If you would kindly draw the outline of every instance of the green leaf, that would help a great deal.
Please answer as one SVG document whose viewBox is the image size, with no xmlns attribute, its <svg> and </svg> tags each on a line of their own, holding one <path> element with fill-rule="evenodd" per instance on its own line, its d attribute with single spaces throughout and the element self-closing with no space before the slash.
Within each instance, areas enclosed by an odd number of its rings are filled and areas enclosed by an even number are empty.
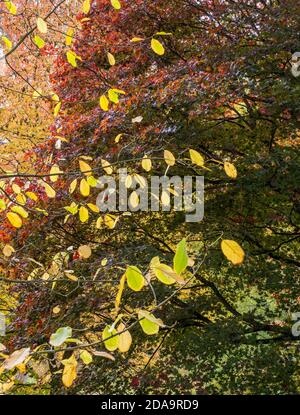
<svg viewBox="0 0 300 415">
<path fill-rule="evenodd" d="M 176 253 L 173 260 L 174 268 L 175 272 L 179 275 L 185 270 L 188 264 L 188 256 L 186 250 L 186 239 L 182 239 L 180 243 L 178 244 L 176 249 Z"/>
<path fill-rule="evenodd" d="M 104 342 L 104 344 L 107 350 L 111 351 L 115 351 L 118 347 L 119 343 L 119 338 L 117 330 L 113 328 L 113 330 L 110 325 L 106 326 L 102 334 L 102 338 Z M 110 337 L 114 335 L 116 336 L 111 338 Z M 108 340 L 104 340 L 107 339 L 108 337 Z"/>
<path fill-rule="evenodd" d="M 148 335 L 153 335 L 158 333 L 159 331 L 159 327 L 163 327 L 164 326 L 163 322 L 159 319 L 158 319 L 152 314 L 147 311 L 141 309 L 138 313 L 139 322 L 144 332 Z"/>
<path fill-rule="evenodd" d="M 136 267 L 134 266 L 129 266 L 126 271 L 127 285 L 134 291 L 141 291 L 145 284 L 145 281 L 141 271 Z"/>
<path fill-rule="evenodd" d="M 50 340 L 49 342 L 51 346 L 57 347 L 61 345 L 65 342 L 65 340 L 71 337 L 72 335 L 72 328 L 70 327 L 61 327 L 63 328 L 59 328 L 55 333 L 51 335 Z"/>
</svg>

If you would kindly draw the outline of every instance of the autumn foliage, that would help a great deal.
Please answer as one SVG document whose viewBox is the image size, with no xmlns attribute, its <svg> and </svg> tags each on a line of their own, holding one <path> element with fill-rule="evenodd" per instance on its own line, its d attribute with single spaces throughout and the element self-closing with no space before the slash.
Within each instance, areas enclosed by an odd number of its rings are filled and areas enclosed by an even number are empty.
<svg viewBox="0 0 300 415">
<path fill-rule="evenodd" d="M 278 1 L 177 0 L 171 1 L 126 0 L 44 1 L 37 9 L 24 0 L 2 2 L 0 16 L 3 54 L 0 72 L 1 104 L 0 150 L 0 241 L 1 245 L 0 304 L 7 318 L 7 333 L 0 347 L 0 385 L 3 393 L 14 393 L 29 384 L 34 391 L 58 394 L 66 390 L 78 393 L 138 393 L 245 393 L 297 393 L 300 387 L 297 366 L 288 359 L 296 351 L 299 338 L 292 333 L 293 313 L 299 312 L 299 222 L 300 216 L 299 163 L 299 79 L 291 74 L 291 60 L 298 44 L 300 3 L 293 0 Z M 203 221 L 186 223 L 184 211 L 162 209 L 177 194 L 171 187 L 162 193 L 159 212 L 101 212 L 97 201 L 100 177 L 104 175 L 120 179 L 120 168 L 127 168 L 131 207 L 138 208 L 139 197 L 133 184 L 141 190 L 152 175 L 170 177 L 205 176 L 205 212 Z M 257 384 L 255 371 L 264 372 L 261 384 Z"/>
</svg>

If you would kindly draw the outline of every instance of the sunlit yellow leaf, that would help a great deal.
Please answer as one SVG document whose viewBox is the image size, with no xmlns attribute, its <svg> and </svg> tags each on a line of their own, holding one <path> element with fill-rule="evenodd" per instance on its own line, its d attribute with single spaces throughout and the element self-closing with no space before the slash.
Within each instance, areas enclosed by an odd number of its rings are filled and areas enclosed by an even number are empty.
<svg viewBox="0 0 300 415">
<path fill-rule="evenodd" d="M 50 181 L 54 183 L 58 181 L 59 176 L 55 174 L 59 174 L 62 173 L 58 165 L 53 165 L 51 168 L 50 173 L 48 174 L 52 175 L 50 177 Z"/>
<path fill-rule="evenodd" d="M 132 42 L 139 42 L 145 40 L 142 38 L 138 37 L 134 37 L 129 41 Z"/>
<path fill-rule="evenodd" d="M 104 342 L 104 344 L 107 350 L 112 351 L 116 350 L 118 348 L 119 340 L 118 332 L 113 328 L 110 326 L 106 326 L 102 334 L 102 338 Z M 115 336 L 111 338 L 110 339 L 111 336 Z"/>
<path fill-rule="evenodd" d="M 101 159 L 101 164 L 106 174 L 111 175 L 113 172 L 113 168 L 112 168 L 110 163 L 107 160 Z"/>
<path fill-rule="evenodd" d="M 144 332 L 148 335 L 153 335 L 158 333 L 159 332 L 159 328 L 164 326 L 163 322 L 159 319 L 158 319 L 152 314 L 147 311 L 141 309 L 138 313 L 139 322 Z"/>
<path fill-rule="evenodd" d="M 16 205 L 16 206 L 11 207 L 11 211 L 16 213 L 22 217 L 24 218 L 28 218 L 28 216 L 29 216 L 27 211 L 21 206 Z"/>
<path fill-rule="evenodd" d="M 83 4 L 82 5 L 82 11 L 84 14 L 88 14 L 90 10 L 91 4 L 90 5 L 91 0 L 84 0 Z"/>
<path fill-rule="evenodd" d="M 81 206 L 79 210 L 79 218 L 82 223 L 83 223 L 87 222 L 89 218 L 89 214 L 88 209 L 83 206 Z"/>
<path fill-rule="evenodd" d="M 74 179 L 71 183 L 69 187 L 69 192 L 70 194 L 74 193 L 75 189 L 76 191 L 77 184 L 77 182 L 78 184 L 77 179 Z"/>
<path fill-rule="evenodd" d="M 16 197 L 16 201 L 21 205 L 25 205 L 26 204 L 26 200 L 27 200 L 25 195 L 23 193 L 19 193 Z"/>
<path fill-rule="evenodd" d="M 9 257 L 15 252 L 15 250 L 12 246 L 7 244 L 8 245 L 5 245 L 2 251 L 4 256 Z"/>
<path fill-rule="evenodd" d="M 116 93 L 114 89 L 109 89 L 108 93 L 108 97 L 110 101 L 116 104 L 120 103 L 119 102 L 119 97 L 117 93 Z"/>
<path fill-rule="evenodd" d="M 12 48 L 12 43 L 6 36 L 2 36 L 1 38 L 5 45 L 8 51 L 9 50 Z"/>
<path fill-rule="evenodd" d="M 54 117 L 57 117 L 60 111 L 62 104 L 63 103 L 59 102 L 55 105 L 53 115 L 54 113 Z"/>
<path fill-rule="evenodd" d="M 165 51 L 164 47 L 161 43 L 161 42 L 156 39 L 152 38 L 151 43 L 151 47 L 154 52 L 159 55 L 164 55 Z"/>
<path fill-rule="evenodd" d="M 128 330 L 124 331 L 126 328 L 124 324 L 122 323 L 118 326 L 117 330 L 120 334 L 119 337 L 119 341 L 118 348 L 121 353 L 125 353 L 128 352 L 132 343 L 132 337 L 129 331 Z"/>
<path fill-rule="evenodd" d="M 144 155 L 142 162 L 142 168 L 147 172 L 149 172 L 152 168 L 152 163 L 151 159 L 146 156 L 148 155 Z"/>
<path fill-rule="evenodd" d="M 115 143 L 119 143 L 119 142 L 123 135 L 121 132 L 120 134 L 118 134 L 115 138 Z"/>
<path fill-rule="evenodd" d="M 62 363 L 64 366 L 63 374 L 62 379 L 63 383 L 67 388 L 71 387 L 74 381 L 77 377 L 77 366 L 78 364 L 74 354 L 68 359 L 62 360 Z"/>
<path fill-rule="evenodd" d="M 68 28 L 67 33 L 66 31 L 66 36 L 65 40 L 66 46 L 70 46 L 72 44 L 74 33 L 74 29 L 72 28 Z"/>
<path fill-rule="evenodd" d="M 95 213 L 99 213 L 100 211 L 100 209 L 95 204 L 89 203 L 87 205 L 91 211 L 93 211 Z"/>
<path fill-rule="evenodd" d="M 88 164 L 82 160 L 79 160 L 79 164 L 81 172 L 85 174 L 87 176 L 93 175 L 92 174 L 92 169 L 89 164 Z"/>
<path fill-rule="evenodd" d="M 202 155 L 198 152 L 195 150 L 191 149 L 189 150 L 190 156 L 190 158 L 193 164 L 197 164 L 195 165 L 202 167 L 204 166 L 204 159 Z"/>
<path fill-rule="evenodd" d="M 52 310 L 53 314 L 59 314 L 61 310 L 59 306 L 55 306 Z"/>
<path fill-rule="evenodd" d="M 224 169 L 227 176 L 233 179 L 236 179 L 237 177 L 237 170 L 235 166 L 231 163 L 229 162 L 225 162 L 224 165 Z"/>
<path fill-rule="evenodd" d="M 6 6 L 8 10 L 12 15 L 16 15 L 17 13 L 17 8 L 15 4 L 11 1 L 6 1 L 6 0 L 4 1 Z"/>
<path fill-rule="evenodd" d="M 67 56 L 67 60 L 73 67 L 77 67 L 77 63 L 76 59 L 78 58 L 75 52 L 71 51 L 67 51 L 66 56 Z"/>
<path fill-rule="evenodd" d="M 47 24 L 47 22 L 43 19 L 40 17 L 38 17 L 36 21 L 37 27 L 40 32 L 41 33 L 46 34 L 48 29 Z"/>
<path fill-rule="evenodd" d="M 110 214 L 105 215 L 105 216 L 103 221 L 106 226 L 110 229 L 114 229 L 118 220 L 118 217 L 115 216 Z"/>
<path fill-rule="evenodd" d="M 8 212 L 7 215 L 7 217 L 12 226 L 16 228 L 21 228 L 23 223 L 21 217 L 17 214 L 12 212 Z"/>
<path fill-rule="evenodd" d="M 14 193 L 19 194 L 21 193 L 21 189 L 20 186 L 15 183 L 12 185 L 12 191 L 13 189 Z"/>
<path fill-rule="evenodd" d="M 126 277 L 128 286 L 134 291 L 141 291 L 145 284 L 145 280 L 142 273 L 137 267 L 133 266 L 129 266 L 126 271 Z"/>
<path fill-rule="evenodd" d="M 111 4 L 114 8 L 114 9 L 118 10 L 121 9 L 121 4 L 119 0 L 111 0 Z"/>
<path fill-rule="evenodd" d="M 83 259 L 87 259 L 92 255 L 92 251 L 90 247 L 91 246 L 85 245 L 83 245 L 78 248 L 78 252 L 81 258 L 82 257 Z"/>
<path fill-rule="evenodd" d="M 113 66 L 114 66 L 116 62 L 115 59 L 114 55 L 109 52 L 108 51 L 107 56 L 108 60 L 110 65 Z"/>
<path fill-rule="evenodd" d="M 46 194 L 49 198 L 54 198 L 56 197 L 56 193 L 54 189 L 47 183 L 44 182 L 43 184 Z"/>
<path fill-rule="evenodd" d="M 104 95 L 102 95 L 99 102 L 100 106 L 103 111 L 108 111 L 109 107 L 109 102 L 106 96 Z"/>
<path fill-rule="evenodd" d="M 165 161 L 168 166 L 174 166 L 176 161 L 175 157 L 174 156 L 169 150 L 165 150 L 164 153 L 164 157 Z"/>
<path fill-rule="evenodd" d="M 37 201 L 38 199 L 37 195 L 34 193 L 29 191 L 25 193 L 28 198 L 34 201 Z"/>
<path fill-rule="evenodd" d="M 37 47 L 41 49 L 45 46 L 45 42 L 40 36 L 36 35 L 35 34 L 33 41 L 36 45 Z"/>
<path fill-rule="evenodd" d="M 238 265 L 242 263 L 244 260 L 245 255 L 244 251 L 238 243 L 233 240 L 222 240 L 221 244 L 221 248 L 223 253 L 229 261 L 231 261 L 234 265 Z"/>
<path fill-rule="evenodd" d="M 124 289 L 124 287 L 126 279 L 126 273 L 124 273 L 121 278 L 117 295 L 115 301 L 115 305 L 116 313 L 118 312 L 122 296 Z"/>
<path fill-rule="evenodd" d="M 80 357 L 83 362 L 85 365 L 89 365 L 91 362 L 92 364 L 93 358 L 92 354 L 85 350 L 80 353 Z"/>
<path fill-rule="evenodd" d="M 83 195 L 81 196 L 88 197 L 90 194 L 90 186 L 85 179 L 82 179 L 80 183 L 80 193 Z"/>
</svg>

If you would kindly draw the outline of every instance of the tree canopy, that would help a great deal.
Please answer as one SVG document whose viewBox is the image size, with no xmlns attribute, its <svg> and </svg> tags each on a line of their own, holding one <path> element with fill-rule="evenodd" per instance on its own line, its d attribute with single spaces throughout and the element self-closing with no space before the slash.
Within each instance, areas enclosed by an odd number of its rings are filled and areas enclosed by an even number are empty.
<svg viewBox="0 0 300 415">
<path fill-rule="evenodd" d="M 0 241 L 1 247 L 0 310 L 6 317 L 6 336 L 0 339 L 0 386 L 2 393 L 80 394 L 103 393 L 284 394 L 299 393 L 299 336 L 292 330 L 296 313 L 300 312 L 299 280 L 300 198 L 299 148 L 300 92 L 299 79 L 292 70 L 294 53 L 299 50 L 300 2 L 293 0 L 174 0 L 170 2 L 159 0 L 49 0 L 33 2 L 15 0 L 0 2 L 0 37 L 2 52 L 0 63 Z M 172 185 L 163 191 L 156 211 L 139 211 L 140 193 L 153 176 L 168 178 L 204 177 L 204 218 L 196 222 L 187 222 L 185 209 L 165 211 L 164 207 L 177 196 Z M 125 184 L 132 209 L 127 211 L 102 212 L 99 207 L 100 178 L 104 175 L 119 180 L 125 167 L 128 173 Z"/>
</svg>

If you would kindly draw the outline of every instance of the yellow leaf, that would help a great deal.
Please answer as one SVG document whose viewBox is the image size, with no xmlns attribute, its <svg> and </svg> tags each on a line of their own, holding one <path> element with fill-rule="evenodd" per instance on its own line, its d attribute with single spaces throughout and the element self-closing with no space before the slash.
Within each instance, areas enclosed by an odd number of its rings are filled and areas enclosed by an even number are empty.
<svg viewBox="0 0 300 415">
<path fill-rule="evenodd" d="M 54 110 L 54 117 L 57 117 L 60 111 L 62 103 L 60 102 L 59 102 L 55 105 Z"/>
<path fill-rule="evenodd" d="M 114 8 L 114 9 L 118 10 L 121 9 L 121 4 L 119 0 L 111 0 L 111 4 Z"/>
<path fill-rule="evenodd" d="M 55 190 L 47 183 L 43 183 L 46 194 L 49 198 L 55 198 L 56 194 Z"/>
<path fill-rule="evenodd" d="M 107 350 L 112 351 L 116 350 L 118 348 L 119 340 L 118 332 L 114 328 L 110 326 L 106 326 L 102 334 L 102 338 L 104 342 L 104 344 Z M 113 336 L 115 337 L 110 337 Z"/>
<path fill-rule="evenodd" d="M 115 138 L 115 143 L 119 143 L 120 139 L 122 138 L 123 134 L 121 133 L 122 134 L 118 134 Z"/>
<path fill-rule="evenodd" d="M 237 170 L 235 166 L 231 163 L 229 162 L 225 162 L 224 165 L 224 169 L 227 176 L 233 179 L 236 179 L 237 177 Z"/>
<path fill-rule="evenodd" d="M 101 164 L 106 174 L 111 175 L 113 172 L 113 170 L 110 164 L 107 160 L 101 159 Z"/>
<path fill-rule="evenodd" d="M 87 222 L 89 218 L 89 214 L 88 209 L 83 206 L 81 206 L 79 210 L 79 218 L 82 223 L 83 223 Z"/>
<path fill-rule="evenodd" d="M 168 166 L 174 166 L 176 161 L 175 157 L 174 156 L 170 151 L 166 150 L 164 152 L 164 157 L 165 161 Z"/>
<path fill-rule="evenodd" d="M 92 364 L 93 358 L 92 354 L 85 350 L 80 353 L 80 357 L 83 362 L 85 365 L 89 365 L 91 362 Z"/>
<path fill-rule="evenodd" d="M 38 17 L 36 22 L 38 30 L 42 33 L 44 34 L 47 33 L 48 28 L 47 27 L 47 22 L 43 19 L 40 17 Z"/>
<path fill-rule="evenodd" d="M 70 46 L 71 45 L 73 40 L 74 30 L 73 28 L 68 28 L 67 33 L 66 31 L 66 36 L 65 40 L 66 46 Z"/>
<path fill-rule="evenodd" d="M 119 97 L 117 93 L 116 93 L 114 89 L 109 89 L 108 93 L 108 97 L 110 101 L 116 104 L 120 103 L 119 102 Z"/>
<path fill-rule="evenodd" d="M 100 229 L 103 222 L 103 221 L 102 217 L 99 217 L 96 222 L 96 228 L 99 229 Z"/>
<path fill-rule="evenodd" d="M 79 164 L 81 172 L 87 176 L 93 175 L 92 174 L 92 168 L 85 162 L 81 160 L 79 160 Z"/>
<path fill-rule="evenodd" d="M 55 306 L 52 311 L 54 314 L 59 314 L 61 310 L 59 306 Z"/>
<path fill-rule="evenodd" d="M 71 183 L 69 187 L 69 193 L 71 194 L 76 190 L 77 184 L 77 179 L 74 179 Z"/>
<path fill-rule="evenodd" d="M 6 36 L 2 36 L 1 38 L 8 50 L 10 50 L 12 47 L 12 43 Z"/>
<path fill-rule="evenodd" d="M 17 9 L 16 5 L 12 2 L 11 1 L 7 1 L 5 0 L 5 4 L 8 10 L 11 14 L 16 15 L 17 13 Z"/>
<path fill-rule="evenodd" d="M 195 150 L 191 149 L 189 150 L 190 156 L 190 158 L 193 164 L 197 164 L 195 165 L 202 167 L 204 166 L 204 159 L 202 155 L 198 152 Z"/>
<path fill-rule="evenodd" d="M 26 203 L 26 198 L 24 194 L 20 193 L 16 196 L 16 201 L 21 205 L 25 205 Z"/>
<path fill-rule="evenodd" d="M 21 228 L 23 223 L 22 224 L 22 220 L 18 214 L 12 212 L 8 212 L 7 215 L 7 217 L 12 226 L 16 228 Z"/>
<path fill-rule="evenodd" d="M 2 251 L 4 256 L 9 257 L 15 252 L 15 249 L 10 245 L 5 245 Z"/>
<path fill-rule="evenodd" d="M 13 206 L 11 209 L 11 211 L 16 213 L 22 217 L 24 218 L 28 218 L 28 213 L 23 207 L 19 206 Z"/>
<path fill-rule="evenodd" d="M 90 186 L 93 187 L 97 187 L 98 183 L 98 180 L 94 177 L 91 175 L 87 177 L 87 181 Z"/>
<path fill-rule="evenodd" d="M 92 250 L 91 250 L 90 246 L 86 245 L 83 245 L 79 247 L 78 250 L 79 255 L 84 259 L 88 259 L 92 254 Z"/>
<path fill-rule="evenodd" d="M 90 10 L 91 4 L 90 5 L 90 0 L 84 0 L 83 4 L 82 5 L 82 11 L 84 14 L 88 14 Z"/>
<path fill-rule="evenodd" d="M 146 156 L 148 155 L 144 155 L 142 162 L 142 168 L 147 172 L 149 172 L 152 168 L 152 163 L 151 159 Z"/>
<path fill-rule="evenodd" d="M 93 211 L 95 213 L 99 213 L 100 211 L 100 209 L 95 204 L 89 203 L 87 205 L 91 211 Z"/>
<path fill-rule="evenodd" d="M 113 66 L 114 66 L 116 62 L 115 59 L 114 55 L 109 52 L 108 51 L 107 56 L 108 60 L 110 65 Z"/>
<path fill-rule="evenodd" d="M 76 378 L 77 378 L 77 366 L 78 364 L 74 354 L 68 359 L 62 360 L 64 367 L 62 379 L 63 383 L 67 388 L 71 386 Z"/>
<path fill-rule="evenodd" d="M 154 52 L 159 55 L 163 55 L 165 52 L 164 46 L 156 39 L 152 38 L 151 43 L 151 47 Z"/>
<path fill-rule="evenodd" d="M 101 265 L 103 266 L 106 266 L 108 262 L 107 258 L 105 258 L 101 261 Z"/>
<path fill-rule="evenodd" d="M 73 67 L 77 67 L 77 64 L 76 59 L 78 58 L 76 54 L 72 51 L 67 51 L 66 56 L 67 56 L 67 60 Z"/>
<path fill-rule="evenodd" d="M 13 189 L 14 193 L 19 194 L 21 193 L 21 189 L 20 186 L 14 183 L 12 186 L 12 191 Z"/>
<path fill-rule="evenodd" d="M 45 46 L 45 42 L 40 36 L 36 35 L 35 34 L 33 41 L 36 45 L 37 47 L 41 49 Z"/>
<path fill-rule="evenodd" d="M 105 216 L 103 221 L 106 226 L 110 229 L 114 229 L 118 220 L 119 219 L 115 216 L 110 214 L 105 215 Z"/>
<path fill-rule="evenodd" d="M 117 331 L 120 333 L 119 337 L 119 341 L 118 348 L 121 353 L 125 353 L 128 352 L 132 343 L 132 337 L 129 331 L 128 330 L 124 331 L 126 327 L 125 326 L 122 322 L 118 327 Z"/>
<path fill-rule="evenodd" d="M 116 313 L 118 313 L 119 307 L 120 305 L 123 292 L 126 279 L 126 274 L 125 272 L 121 278 L 117 295 L 115 301 L 115 305 Z"/>
<path fill-rule="evenodd" d="M 106 96 L 104 95 L 103 94 L 100 98 L 100 101 L 99 101 L 101 109 L 104 111 L 108 111 L 109 107 L 109 102 Z"/>
<path fill-rule="evenodd" d="M 34 201 L 37 201 L 38 199 L 38 198 L 35 193 L 29 191 L 25 193 L 27 197 Z"/>
<path fill-rule="evenodd" d="M 53 165 L 50 170 L 50 173 L 48 174 L 52 175 L 50 177 L 50 181 L 54 183 L 58 181 L 59 176 L 55 174 L 59 174 L 62 173 L 58 165 Z"/>
<path fill-rule="evenodd" d="M 138 37 L 134 37 L 129 41 L 132 42 L 139 42 L 145 40 L 142 38 Z"/>
<path fill-rule="evenodd" d="M 81 196 L 88 197 L 90 194 L 90 186 L 85 179 L 82 179 L 80 183 L 80 193 L 83 195 Z"/>
<path fill-rule="evenodd" d="M 223 253 L 229 261 L 231 261 L 234 265 L 238 265 L 240 264 L 244 261 L 244 257 L 245 255 L 244 251 L 238 243 L 232 240 L 222 240 L 221 244 L 221 248 Z"/>
<path fill-rule="evenodd" d="M 128 286 L 134 291 L 141 291 L 145 284 L 145 280 L 141 271 L 135 266 L 129 266 L 126 271 L 126 277 Z"/>
</svg>

